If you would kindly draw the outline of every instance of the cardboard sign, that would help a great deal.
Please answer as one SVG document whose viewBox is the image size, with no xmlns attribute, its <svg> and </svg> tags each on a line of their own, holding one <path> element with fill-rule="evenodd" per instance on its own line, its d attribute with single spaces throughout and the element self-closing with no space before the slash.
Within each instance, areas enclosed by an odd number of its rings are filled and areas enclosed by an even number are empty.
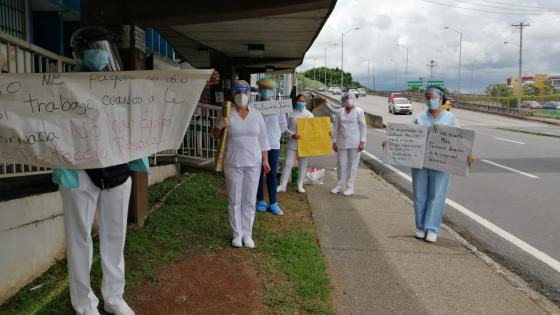
<svg viewBox="0 0 560 315">
<path fill-rule="evenodd" d="M 292 101 L 290 98 L 285 100 L 278 100 L 264 101 L 252 102 L 248 105 L 258 110 L 264 115 L 276 114 L 281 113 L 289 113 L 293 112 Z"/>
<path fill-rule="evenodd" d="M 203 88 L 213 70 L 161 70 L 156 71 L 102 72 L 82 73 L 6 74 L 0 75 L 0 162 L 27 164 L 56 168 L 82 169 L 104 167 L 128 162 L 163 150 L 179 148 Z"/>
<path fill-rule="evenodd" d="M 434 124 L 430 129 L 428 134 L 424 166 L 426 168 L 443 171 L 452 174 L 464 176 L 468 175 L 468 170 L 467 157 L 471 154 L 474 143 L 475 131 L 471 130 L 447 126 L 447 125 Z"/>
<path fill-rule="evenodd" d="M 298 157 L 304 157 L 328 155 L 332 153 L 332 145 L 330 133 L 331 122 L 329 117 L 317 117 L 313 118 L 302 118 L 297 120 L 297 132 L 301 137 L 298 141 Z"/>
<path fill-rule="evenodd" d="M 427 168 L 441 171 L 456 175 L 466 176 L 468 173 L 467 157 L 472 153 L 472 149 L 474 144 L 475 134 L 473 130 L 458 128 L 439 124 L 435 124 L 430 127 L 413 124 L 395 124 L 389 123 L 387 126 L 387 135 L 388 145 L 384 157 L 384 162 L 391 165 L 404 166 L 414 168 Z"/>
<path fill-rule="evenodd" d="M 411 124 L 388 123 L 386 129 L 388 144 L 384 156 L 384 162 L 388 164 L 416 168 L 422 168 L 424 163 L 425 156 L 426 142 L 429 127 L 423 125 Z"/>
</svg>

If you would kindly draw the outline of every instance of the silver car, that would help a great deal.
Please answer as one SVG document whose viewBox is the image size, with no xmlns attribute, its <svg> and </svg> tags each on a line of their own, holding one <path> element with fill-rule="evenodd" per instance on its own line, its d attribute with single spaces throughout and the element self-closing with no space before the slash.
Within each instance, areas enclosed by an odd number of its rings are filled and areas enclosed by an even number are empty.
<svg viewBox="0 0 560 315">
<path fill-rule="evenodd" d="M 411 102 L 407 99 L 405 98 L 393 98 L 389 103 L 389 113 L 397 114 L 398 113 L 403 113 L 412 114 L 413 110 L 413 106 Z"/>
</svg>

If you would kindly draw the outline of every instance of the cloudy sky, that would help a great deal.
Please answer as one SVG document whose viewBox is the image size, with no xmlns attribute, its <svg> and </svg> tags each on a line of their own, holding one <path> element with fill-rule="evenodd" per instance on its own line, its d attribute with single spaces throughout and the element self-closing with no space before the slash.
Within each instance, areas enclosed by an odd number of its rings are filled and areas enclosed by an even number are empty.
<svg viewBox="0 0 560 315">
<path fill-rule="evenodd" d="M 451 90 L 457 89 L 457 75 L 459 56 L 459 34 L 443 28 L 447 26 L 463 33 L 461 91 L 482 91 L 489 83 L 504 82 L 507 76 L 516 75 L 518 71 L 518 58 L 519 28 L 510 26 L 522 22 L 531 24 L 523 31 L 523 74 L 546 73 L 560 74 L 560 1 L 554 0 L 338 0 L 336 7 L 320 34 L 306 55 L 304 62 L 297 70 L 301 71 L 313 68 L 314 58 L 317 68 L 324 65 L 324 48 L 332 44 L 339 44 L 327 50 L 327 67 L 341 67 L 341 33 L 357 26 L 361 29 L 347 33 L 344 37 L 344 70 L 352 72 L 353 78 L 367 85 L 367 62 L 364 58 L 369 59 L 376 76 L 376 88 L 386 90 L 404 86 L 405 79 L 406 49 L 396 45 L 403 45 L 409 48 L 408 79 L 429 78 L 430 72 L 427 66 L 430 60 L 435 60 L 438 64 L 433 73 L 433 79 L 443 79 Z M 514 43 L 506 45 L 505 40 Z"/>
</svg>

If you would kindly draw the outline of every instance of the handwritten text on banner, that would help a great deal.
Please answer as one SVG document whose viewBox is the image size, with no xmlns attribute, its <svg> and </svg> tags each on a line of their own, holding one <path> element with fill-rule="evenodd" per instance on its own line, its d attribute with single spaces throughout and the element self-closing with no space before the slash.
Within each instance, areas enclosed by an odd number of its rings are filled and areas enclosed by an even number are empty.
<svg viewBox="0 0 560 315">
<path fill-rule="evenodd" d="M 384 157 L 384 162 L 388 164 L 417 168 L 422 168 L 424 161 L 424 157 L 426 146 L 426 142 L 428 130 L 427 126 L 411 124 L 388 123 L 386 128 L 387 138 L 388 142 Z"/>
<path fill-rule="evenodd" d="M 292 101 L 290 98 L 285 100 L 280 100 L 264 101 L 252 102 L 248 105 L 258 110 L 264 115 L 276 114 L 281 113 L 291 113 L 293 110 Z"/>
<path fill-rule="evenodd" d="M 124 163 L 167 149 L 174 149 L 179 147 L 206 81 L 213 70 L 163 70 L 153 71 L 35 74 L 0 74 L 0 162 L 28 164 L 48 167 L 81 169 L 103 167 Z"/>
</svg>

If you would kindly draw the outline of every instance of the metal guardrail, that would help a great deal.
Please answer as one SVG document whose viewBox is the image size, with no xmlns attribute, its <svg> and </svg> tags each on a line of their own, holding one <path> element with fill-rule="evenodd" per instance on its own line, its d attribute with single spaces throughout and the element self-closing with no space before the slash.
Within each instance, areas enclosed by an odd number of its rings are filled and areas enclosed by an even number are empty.
<svg viewBox="0 0 560 315">
<path fill-rule="evenodd" d="M 75 60 L 58 55 L 40 47 L 8 34 L 0 32 L 0 54 L 7 57 L 6 67 L 0 71 L 6 71 L 9 73 L 33 73 L 64 72 L 71 71 L 75 65 Z M 47 168 L 21 164 L 12 164 L 0 163 L 0 179 L 3 178 L 50 173 L 52 171 Z"/>
</svg>

